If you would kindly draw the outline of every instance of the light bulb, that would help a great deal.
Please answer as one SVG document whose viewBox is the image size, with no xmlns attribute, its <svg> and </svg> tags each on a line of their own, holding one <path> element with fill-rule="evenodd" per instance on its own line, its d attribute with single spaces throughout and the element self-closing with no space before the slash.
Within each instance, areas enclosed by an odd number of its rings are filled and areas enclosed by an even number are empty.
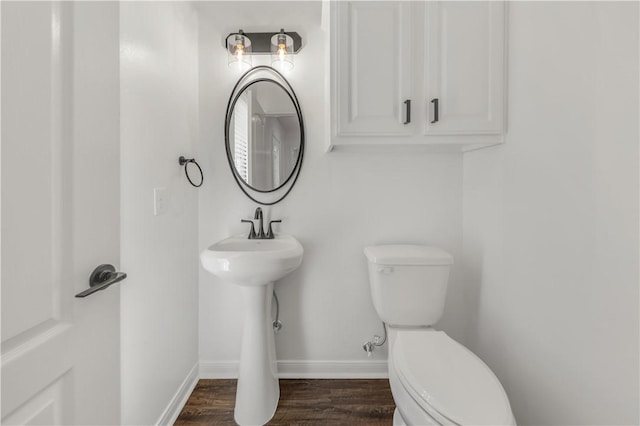
<svg viewBox="0 0 640 426">
<path fill-rule="evenodd" d="M 240 62 L 242 61 L 244 50 L 244 45 L 240 44 L 236 45 L 236 50 L 235 52 L 237 60 Z"/>
<path fill-rule="evenodd" d="M 252 54 L 251 42 L 249 38 L 245 36 L 243 31 L 239 29 L 239 32 L 228 36 L 226 43 L 228 52 L 228 63 L 229 67 L 236 67 L 241 71 L 246 68 L 251 66 L 251 52 Z"/>
<path fill-rule="evenodd" d="M 235 59 L 238 65 L 238 69 L 241 71 L 245 68 L 246 64 L 244 62 L 245 50 L 245 46 L 242 44 L 238 44 L 237 46 L 236 44 L 235 55 Z"/>
<path fill-rule="evenodd" d="M 271 60 L 272 66 L 281 72 L 287 72 L 293 68 L 293 41 L 290 36 L 284 33 L 284 29 L 281 29 L 280 33 L 273 35 L 271 39 Z"/>
</svg>

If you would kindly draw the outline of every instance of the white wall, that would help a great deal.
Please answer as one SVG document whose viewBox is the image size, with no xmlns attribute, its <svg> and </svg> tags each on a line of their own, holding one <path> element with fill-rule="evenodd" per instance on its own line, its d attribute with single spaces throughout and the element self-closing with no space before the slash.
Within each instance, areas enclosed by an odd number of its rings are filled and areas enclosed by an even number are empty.
<svg viewBox="0 0 640 426">
<path fill-rule="evenodd" d="M 189 4 L 164 2 L 123 2 L 120 6 L 121 67 L 122 259 L 122 268 L 129 276 L 121 291 L 122 379 L 122 424 L 150 424 L 170 421 L 172 413 L 165 411 L 170 403 L 179 404 L 181 386 L 186 379 L 195 378 L 198 355 L 197 319 L 198 299 L 198 263 L 197 239 L 198 191 L 188 184 L 178 161 L 179 155 L 193 156 L 198 132 L 198 22 L 196 14 Z M 153 216 L 153 191 L 154 187 L 165 187 L 168 192 L 168 212 L 160 216 Z"/>
<path fill-rule="evenodd" d="M 361 347 L 375 333 L 381 333 L 381 325 L 372 305 L 363 248 L 368 244 L 401 242 L 435 244 L 451 252 L 458 261 L 461 255 L 462 154 L 432 154 L 416 151 L 362 149 L 354 152 L 323 152 L 326 140 L 325 114 L 324 37 L 318 20 L 317 24 L 300 26 L 299 22 L 276 22 L 273 28 L 300 31 L 305 45 L 296 59 L 290 81 L 299 96 L 304 116 L 307 138 L 305 156 L 299 180 L 287 198 L 273 207 L 264 209 L 267 217 L 284 219 L 279 230 L 299 238 L 306 252 L 301 268 L 276 284 L 284 327 L 276 337 L 278 360 L 299 360 L 305 365 L 289 366 L 289 373 L 326 371 L 328 375 L 386 373 L 386 347 L 376 352 L 370 361 Z M 214 25 L 204 13 L 200 25 L 200 110 L 201 118 L 199 154 L 207 180 L 200 193 L 200 250 L 226 236 L 249 231 L 239 219 L 252 217 L 256 205 L 243 194 L 234 181 L 227 162 L 224 146 L 224 115 L 229 94 L 239 74 L 228 68 L 222 41 L 227 33 Z M 239 356 L 243 305 L 238 289 L 217 279 L 200 268 L 200 344 L 201 370 L 204 376 L 220 376 L 229 361 L 232 368 Z M 446 315 L 440 325 L 458 339 L 464 339 L 460 269 L 458 264 L 453 271 Z M 246 31 L 254 30 L 240 20 L 236 23 Z M 295 2 L 286 9 L 296 10 Z"/>
<path fill-rule="evenodd" d="M 638 424 L 638 319 L 638 89 L 638 3 L 607 3 L 515 2 L 510 4 L 509 89 L 509 132 L 505 145 L 464 155 L 464 263 L 466 267 L 467 305 L 475 325 L 469 331 L 471 348 L 487 362 L 505 386 L 519 424 L 551 425 L 568 424 Z"/>
</svg>

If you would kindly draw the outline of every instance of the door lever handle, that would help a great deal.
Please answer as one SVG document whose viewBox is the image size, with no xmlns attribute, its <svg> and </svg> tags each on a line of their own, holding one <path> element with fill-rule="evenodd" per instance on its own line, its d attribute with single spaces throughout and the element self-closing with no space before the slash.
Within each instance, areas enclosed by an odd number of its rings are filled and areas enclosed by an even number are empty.
<svg viewBox="0 0 640 426">
<path fill-rule="evenodd" d="M 74 297 L 83 298 L 92 294 L 98 291 L 103 290 L 114 284 L 123 280 L 127 277 L 127 274 L 122 272 L 116 272 L 115 267 L 109 264 L 103 264 L 95 268 L 89 279 L 90 288 L 79 293 Z"/>
</svg>

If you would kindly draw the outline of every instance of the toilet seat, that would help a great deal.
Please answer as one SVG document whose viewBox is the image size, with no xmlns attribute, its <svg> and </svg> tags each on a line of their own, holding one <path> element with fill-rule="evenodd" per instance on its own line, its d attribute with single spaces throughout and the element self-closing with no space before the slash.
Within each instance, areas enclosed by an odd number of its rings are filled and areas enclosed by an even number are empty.
<svg viewBox="0 0 640 426">
<path fill-rule="evenodd" d="M 472 425 L 515 425 L 512 415 L 508 399 L 500 383 L 493 373 L 476 355 L 441 331 L 423 330 L 398 330 L 392 352 L 391 361 L 401 384 L 424 411 L 440 423 L 445 424 Z"/>
</svg>

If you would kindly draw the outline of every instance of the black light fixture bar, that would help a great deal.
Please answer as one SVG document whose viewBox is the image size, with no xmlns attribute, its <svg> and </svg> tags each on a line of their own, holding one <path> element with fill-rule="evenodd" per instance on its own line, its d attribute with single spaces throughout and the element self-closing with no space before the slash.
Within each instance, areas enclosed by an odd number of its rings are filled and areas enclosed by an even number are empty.
<svg viewBox="0 0 640 426">
<path fill-rule="evenodd" d="M 273 32 L 250 33 L 244 32 L 243 34 L 251 40 L 252 48 L 251 54 L 255 55 L 256 54 L 262 55 L 267 54 L 271 54 L 271 37 L 280 31 L 275 31 Z M 302 48 L 302 37 L 296 32 L 285 32 L 293 39 L 294 53 L 296 53 Z M 229 36 L 234 35 L 239 33 L 230 33 L 225 40 L 225 48 L 228 49 L 227 40 Z"/>
</svg>

